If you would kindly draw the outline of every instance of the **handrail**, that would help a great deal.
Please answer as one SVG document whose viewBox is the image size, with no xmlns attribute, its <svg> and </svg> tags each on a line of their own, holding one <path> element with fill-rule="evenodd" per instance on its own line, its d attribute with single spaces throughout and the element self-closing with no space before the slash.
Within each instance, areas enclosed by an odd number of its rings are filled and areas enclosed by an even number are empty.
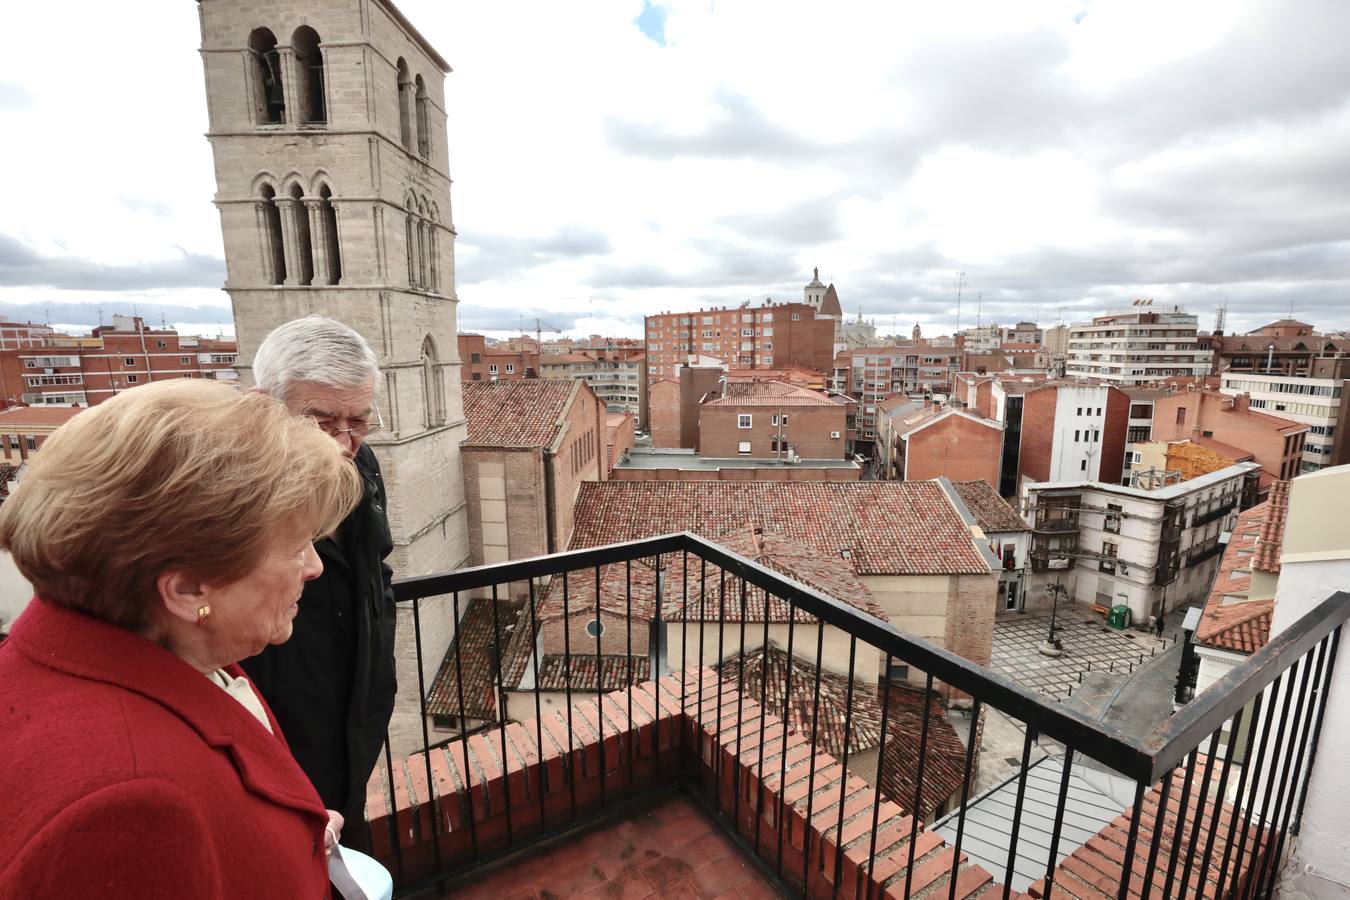
<svg viewBox="0 0 1350 900">
<path fill-rule="evenodd" d="M 1131 778 L 1150 784 L 1180 763 L 1199 743 L 1260 693 L 1296 660 L 1350 618 L 1350 594 L 1338 591 L 1237 666 L 1149 735 L 1139 738 L 1041 696 L 1003 676 L 799 582 L 691 532 L 677 533 L 395 581 L 395 598 L 400 602 L 543 577 L 661 554 L 689 552 L 785 600 L 820 620 L 903 662 L 914 665 L 956 689 L 1029 724 L 1044 736 L 1053 738 Z"/>
</svg>

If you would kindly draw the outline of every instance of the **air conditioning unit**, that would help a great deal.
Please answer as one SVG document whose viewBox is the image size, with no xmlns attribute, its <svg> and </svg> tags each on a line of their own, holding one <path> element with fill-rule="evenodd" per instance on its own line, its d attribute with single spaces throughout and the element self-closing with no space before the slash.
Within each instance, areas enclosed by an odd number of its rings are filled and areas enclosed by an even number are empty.
<svg viewBox="0 0 1350 900">
<path fill-rule="evenodd" d="M 829 434 L 832 439 L 839 439 L 841 436 L 840 432 L 834 431 Z"/>
</svg>

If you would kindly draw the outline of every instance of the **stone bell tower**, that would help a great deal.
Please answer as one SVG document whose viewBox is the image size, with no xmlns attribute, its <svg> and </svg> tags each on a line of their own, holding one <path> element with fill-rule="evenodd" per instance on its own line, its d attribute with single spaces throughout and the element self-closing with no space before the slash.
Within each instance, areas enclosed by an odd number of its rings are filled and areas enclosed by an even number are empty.
<svg viewBox="0 0 1350 900">
<path fill-rule="evenodd" d="M 453 240 L 443 84 L 449 65 L 395 7 L 380 0 L 251 0 L 199 0 L 211 143 L 228 274 L 224 288 L 231 297 L 238 339 L 241 378 L 250 381 L 250 361 L 260 341 L 276 325 L 311 312 L 331 316 L 361 332 L 379 357 L 382 374 L 376 397 L 386 428 L 370 438 L 389 490 L 389 518 L 395 546 L 391 562 L 400 576 L 460 567 L 468 553 L 459 445 L 465 434 L 457 350 Z"/>
<path fill-rule="evenodd" d="M 382 375 L 375 395 L 385 428 L 368 439 L 381 465 L 389 495 L 388 516 L 395 548 L 389 560 L 398 577 L 450 570 L 466 564 L 469 548 L 459 445 L 466 436 L 457 347 L 453 241 L 444 85 L 450 66 L 400 12 L 386 0 L 198 0 L 209 123 L 227 268 L 225 288 L 233 303 L 242 382 L 251 383 L 250 361 L 263 337 L 280 323 L 315 312 L 344 322 L 363 335 L 378 357 Z M 423 605 L 424 666 L 433 673 L 455 624 Z M 417 690 L 410 670 L 399 681 Z"/>
</svg>

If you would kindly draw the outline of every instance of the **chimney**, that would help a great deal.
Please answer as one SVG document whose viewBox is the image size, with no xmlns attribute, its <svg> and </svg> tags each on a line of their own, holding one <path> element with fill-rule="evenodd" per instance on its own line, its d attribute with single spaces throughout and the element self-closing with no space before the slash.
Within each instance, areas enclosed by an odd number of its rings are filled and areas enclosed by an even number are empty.
<svg viewBox="0 0 1350 900">
<path fill-rule="evenodd" d="M 1233 397 L 1233 409 L 1243 411 L 1248 410 L 1250 406 L 1250 394 L 1244 392 Z"/>
<path fill-rule="evenodd" d="M 751 529 L 751 540 L 753 553 L 753 557 L 757 559 L 763 556 L 763 529 L 761 524 L 752 524 Z"/>
</svg>

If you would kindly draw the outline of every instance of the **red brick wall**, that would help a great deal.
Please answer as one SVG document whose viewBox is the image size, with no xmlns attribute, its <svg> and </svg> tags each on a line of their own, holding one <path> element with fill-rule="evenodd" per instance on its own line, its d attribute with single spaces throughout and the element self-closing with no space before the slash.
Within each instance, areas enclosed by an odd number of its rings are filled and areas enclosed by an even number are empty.
<svg viewBox="0 0 1350 900">
<path fill-rule="evenodd" d="M 665 379 L 649 384 L 648 403 L 648 417 L 653 448 L 671 448 L 680 447 L 680 384 L 676 381 Z"/>
<path fill-rule="evenodd" d="M 461 381 L 519 380 L 524 378 L 527 369 L 533 369 L 538 376 L 539 354 L 486 347 L 485 336 L 473 334 L 460 334 L 458 338 L 458 348 L 461 361 Z M 496 365 L 497 373 L 491 371 L 491 365 Z M 508 364 L 513 371 L 507 373 Z M 473 362 L 476 353 L 478 361 Z"/>
<path fill-rule="evenodd" d="M 1213 439 L 1250 452 L 1262 467 L 1277 477 L 1291 477 L 1298 473 L 1297 454 L 1298 438 L 1290 443 L 1274 421 L 1263 415 L 1249 415 L 1242 407 L 1246 399 L 1199 391 L 1180 391 L 1156 399 L 1153 432 L 1153 440 L 1178 440 L 1199 438 L 1209 430 Z M 1178 409 L 1185 409 L 1185 421 L 1181 425 L 1176 422 Z M 1230 401 L 1239 408 L 1235 411 L 1229 408 Z"/>
<path fill-rule="evenodd" d="M 987 418 L 992 418 L 994 414 L 994 406 L 992 393 L 993 381 L 987 381 L 976 386 L 976 395 L 975 410 L 981 415 Z"/>
<path fill-rule="evenodd" d="M 1023 478 L 1035 481 L 1046 481 L 1049 477 L 1054 435 L 1057 395 L 1057 388 L 1049 387 L 1027 392 L 1024 397 L 1021 437 L 1021 447 L 1018 470 L 1019 486 Z"/>
<path fill-rule="evenodd" d="M 1130 404 L 1130 397 L 1123 391 L 1113 387 L 1108 389 L 1101 442 L 1100 471 L 1100 481 L 1112 483 L 1121 483 L 1123 473 Z"/>
<path fill-rule="evenodd" d="M 703 397 L 710 392 L 718 389 L 722 373 L 718 368 L 693 368 L 687 367 L 680 370 L 680 390 L 679 423 L 680 442 L 678 446 L 699 450 L 699 414 Z"/>
<path fill-rule="evenodd" d="M 945 476 L 955 481 L 984 480 L 997 490 L 998 486 L 1002 432 L 959 415 L 949 415 L 944 419 L 914 432 L 904 441 L 906 456 L 903 475 L 906 480 L 916 481 Z"/>
<path fill-rule="evenodd" d="M 605 475 L 606 479 L 610 477 L 615 463 L 623 456 L 624 452 L 635 446 L 635 417 L 630 413 L 626 413 L 616 426 L 606 425 L 607 439 L 606 468 Z"/>
<path fill-rule="evenodd" d="M 549 464 L 552 470 L 554 507 L 552 513 L 556 550 L 561 551 L 570 544 L 575 506 L 582 481 L 604 481 L 605 425 L 605 407 L 585 383 L 578 382 L 579 388 L 564 419 L 561 446 Z"/>
<path fill-rule="evenodd" d="M 750 458 L 770 459 L 776 456 L 772 449 L 774 439 L 781 434 L 795 449 L 798 456 L 807 459 L 845 459 L 845 406 L 790 406 L 786 407 L 702 405 L 699 412 L 699 445 L 702 456 L 721 458 L 742 456 L 737 447 L 741 441 L 751 442 Z M 738 417 L 745 414 L 751 415 L 752 428 L 744 429 L 738 427 Z M 787 415 L 787 424 L 781 428 L 772 425 L 774 415 Z M 840 438 L 831 438 L 831 433 L 838 433 Z"/>
</svg>

